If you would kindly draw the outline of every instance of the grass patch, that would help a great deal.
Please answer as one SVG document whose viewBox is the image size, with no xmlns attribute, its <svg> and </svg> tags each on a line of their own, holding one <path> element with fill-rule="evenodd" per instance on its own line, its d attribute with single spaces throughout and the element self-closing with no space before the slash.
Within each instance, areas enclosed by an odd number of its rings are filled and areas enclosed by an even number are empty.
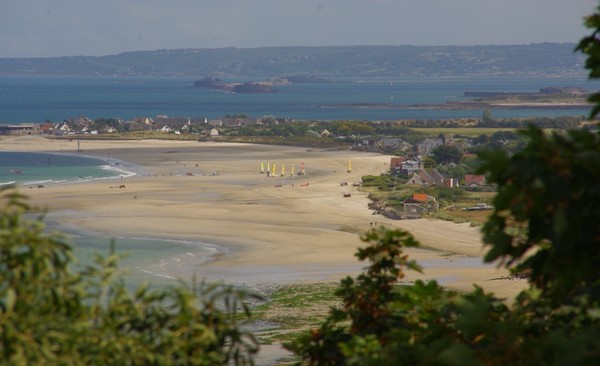
<svg viewBox="0 0 600 366">
<path fill-rule="evenodd" d="M 255 307 L 252 312 L 254 320 L 260 326 L 256 333 L 261 344 L 272 344 L 292 340 L 302 332 L 307 331 L 312 326 L 318 326 L 326 317 L 330 308 L 339 304 L 340 299 L 333 294 L 338 285 L 338 281 L 331 283 L 293 284 L 276 286 L 267 296 L 267 301 Z"/>
<path fill-rule="evenodd" d="M 429 128 L 423 127 L 417 128 L 411 128 L 411 130 L 419 132 L 427 136 L 437 136 L 440 134 L 448 135 L 450 134 L 455 135 L 459 135 L 471 137 L 476 137 L 480 135 L 488 135 L 490 136 L 499 131 L 507 131 L 514 132 L 518 129 L 514 128 L 486 128 L 464 127 L 455 127 L 457 128 L 449 127 L 433 127 Z"/>
</svg>

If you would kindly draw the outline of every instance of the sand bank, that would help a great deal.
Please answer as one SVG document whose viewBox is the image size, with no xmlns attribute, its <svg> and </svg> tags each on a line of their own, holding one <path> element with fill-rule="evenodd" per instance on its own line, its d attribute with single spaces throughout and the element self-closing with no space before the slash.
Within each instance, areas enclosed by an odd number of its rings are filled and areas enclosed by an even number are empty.
<svg viewBox="0 0 600 366">
<path fill-rule="evenodd" d="M 525 284 L 520 281 L 498 280 L 507 273 L 492 266 L 480 266 L 479 261 L 464 258 L 478 258 L 483 254 L 478 228 L 435 220 L 419 220 L 397 221 L 371 214 L 366 195 L 351 185 L 365 174 L 377 175 L 388 168 L 389 156 L 348 151 L 332 151 L 294 147 L 187 141 L 118 141 L 114 140 L 92 141 L 83 140 L 80 145 L 84 155 L 108 157 L 135 164 L 141 174 L 123 179 L 46 186 L 42 189 L 25 189 L 34 204 L 62 214 L 60 219 L 71 225 L 91 230 L 105 236 L 144 236 L 203 241 L 230 249 L 208 264 L 197 265 L 197 274 L 203 277 L 247 284 L 305 281 L 327 281 L 358 272 L 363 265 L 353 257 L 357 247 L 364 245 L 357 234 L 377 225 L 407 229 L 425 246 L 439 251 L 410 250 L 410 255 L 425 263 L 425 278 L 436 278 L 448 286 L 459 289 L 469 289 L 476 283 L 503 296 L 515 295 Z M 0 150 L 76 153 L 77 141 L 44 139 L 39 136 L 0 139 Z M 276 177 L 259 174 L 261 163 L 276 164 Z M 303 162 L 306 170 L 305 176 L 289 176 L 293 165 L 297 173 Z M 352 163 L 352 173 L 346 173 L 349 159 Z M 280 177 L 283 163 L 287 176 Z M 341 186 L 339 182 L 348 182 L 348 186 Z M 344 198 L 344 193 L 350 193 L 352 197 Z"/>
</svg>

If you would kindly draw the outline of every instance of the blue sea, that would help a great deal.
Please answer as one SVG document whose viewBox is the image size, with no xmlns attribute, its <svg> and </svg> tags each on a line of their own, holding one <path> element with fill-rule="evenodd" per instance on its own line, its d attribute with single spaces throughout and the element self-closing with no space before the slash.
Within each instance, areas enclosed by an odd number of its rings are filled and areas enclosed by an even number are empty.
<svg viewBox="0 0 600 366">
<path fill-rule="evenodd" d="M 584 77 L 544 78 L 502 77 L 476 78 L 472 77 L 400 79 L 347 79 L 329 83 L 307 84 L 291 84 L 277 87 L 278 92 L 271 94 L 235 94 L 197 88 L 193 86 L 194 79 L 78 77 L 0 77 L 0 123 L 59 121 L 73 117 L 86 116 L 92 119 L 103 118 L 118 118 L 127 119 L 165 115 L 173 117 L 204 117 L 212 119 L 227 115 L 242 114 L 253 117 L 273 116 L 278 117 L 287 117 L 298 120 L 368 120 L 435 119 L 466 117 L 481 117 L 483 111 L 432 110 L 428 108 L 408 107 L 417 104 L 443 103 L 462 100 L 465 91 L 536 92 L 541 88 L 554 86 L 565 87 L 579 87 L 591 90 L 600 90 L 598 81 L 590 82 Z M 499 118 L 537 116 L 579 116 L 588 114 L 588 109 L 504 109 L 492 110 L 493 116 Z M 366 105 L 377 105 L 377 108 L 365 108 Z"/>
</svg>

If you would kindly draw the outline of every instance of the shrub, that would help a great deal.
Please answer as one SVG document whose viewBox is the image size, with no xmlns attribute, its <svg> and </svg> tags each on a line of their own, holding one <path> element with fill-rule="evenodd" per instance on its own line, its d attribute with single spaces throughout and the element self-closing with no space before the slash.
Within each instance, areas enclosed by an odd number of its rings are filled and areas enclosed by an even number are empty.
<svg viewBox="0 0 600 366">
<path fill-rule="evenodd" d="M 33 220 L 24 219 L 24 215 L 30 208 L 25 198 L 12 187 L 2 187 L 0 191 L 4 204 L 0 211 L 0 363 L 14 365 L 54 364 L 69 365 L 125 365 L 129 364 L 242 365 L 253 364 L 253 355 L 259 350 L 253 334 L 241 328 L 241 321 L 249 318 L 250 314 L 246 300 L 256 296 L 231 287 L 204 283 L 155 289 L 142 285 L 133 293 L 129 292 L 123 280 L 118 278 L 118 256 L 113 250 L 108 257 L 96 256 L 95 263 L 78 273 L 71 270 L 74 259 L 71 247 L 63 236 L 44 233 L 43 216 Z"/>
</svg>

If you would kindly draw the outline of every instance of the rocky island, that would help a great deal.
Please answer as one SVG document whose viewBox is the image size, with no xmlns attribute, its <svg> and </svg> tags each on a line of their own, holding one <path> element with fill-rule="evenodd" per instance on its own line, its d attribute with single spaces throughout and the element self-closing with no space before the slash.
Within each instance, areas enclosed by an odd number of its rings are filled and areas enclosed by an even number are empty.
<svg viewBox="0 0 600 366">
<path fill-rule="evenodd" d="M 206 78 L 194 81 L 194 86 L 200 88 L 206 88 L 214 90 L 219 90 L 232 93 L 273 93 L 277 92 L 275 85 L 283 85 L 288 83 L 286 79 L 274 79 L 257 82 L 229 83 L 224 82 L 222 79 L 218 78 L 204 77 Z"/>
</svg>

